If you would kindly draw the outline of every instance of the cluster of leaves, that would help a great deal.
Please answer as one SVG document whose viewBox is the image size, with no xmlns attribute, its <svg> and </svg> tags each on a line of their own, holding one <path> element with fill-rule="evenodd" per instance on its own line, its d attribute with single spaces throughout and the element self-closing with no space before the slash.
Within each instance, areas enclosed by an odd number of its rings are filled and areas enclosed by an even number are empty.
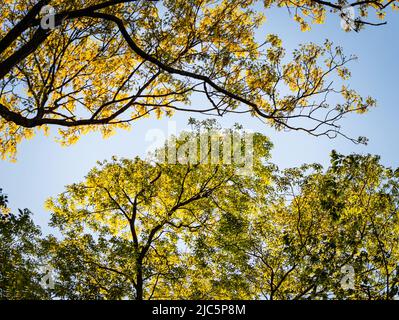
<svg viewBox="0 0 399 320">
<path fill-rule="evenodd" d="M 40 228 L 33 223 L 29 210 L 19 210 L 18 214 L 8 213 L 0 213 L 0 299 L 44 299 L 49 298 L 48 292 L 40 285 L 40 281 L 43 275 L 44 275 L 40 267 L 42 262 L 39 258 L 43 256 L 41 250 L 41 235 Z M 6 196 L 2 194 L 0 188 L 0 204 L 6 202 Z"/>
<path fill-rule="evenodd" d="M 269 162 L 271 143 L 264 135 L 256 134 L 254 138 L 254 158 L 252 174 L 242 175 L 239 170 L 244 164 L 218 162 L 205 163 L 199 152 L 197 163 L 155 163 L 149 160 L 135 159 L 115 159 L 99 163 L 82 182 L 67 186 L 65 192 L 48 200 L 47 206 L 52 213 L 51 225 L 62 232 L 62 238 L 48 237 L 43 240 L 26 211 L 1 223 L 2 262 L 2 288 L 8 288 L 6 298 L 31 298 L 54 297 L 66 299 L 364 299 L 392 299 L 397 296 L 399 281 L 399 226 L 398 215 L 399 193 L 399 173 L 381 165 L 378 157 L 357 155 L 344 156 L 333 152 L 331 156 L 331 166 L 325 170 L 319 165 L 314 164 L 280 171 Z M 37 279 L 35 262 L 47 260 L 54 269 L 55 288 L 44 292 L 34 280 L 23 286 L 12 287 L 5 279 L 10 279 L 10 274 Z M 352 266 L 355 272 L 354 288 L 346 290 L 342 283 L 344 266 Z M 184 134 L 175 138 L 179 151 L 189 139 L 200 139 L 200 132 L 195 130 L 190 135 Z M 210 131 L 213 127 L 213 122 L 205 122 Z M 166 152 L 163 146 L 158 152 Z"/>
<path fill-rule="evenodd" d="M 87 175 L 85 181 L 67 187 L 66 192 L 55 198 L 48 201 L 47 205 L 53 213 L 52 225 L 59 228 L 66 239 L 59 243 L 54 239 L 50 248 L 54 253 L 54 267 L 59 270 L 60 278 L 59 287 L 60 295 L 65 298 L 133 298 L 137 299 L 160 298 L 175 292 L 176 297 L 184 297 L 186 290 L 180 286 L 186 287 L 190 285 L 186 280 L 191 269 L 190 252 L 183 252 L 194 233 L 201 229 L 210 230 L 217 219 L 219 206 L 227 206 L 232 201 L 239 203 L 241 198 L 240 191 L 256 182 L 249 177 L 238 175 L 239 169 L 243 164 L 223 164 L 223 157 L 217 162 L 208 163 L 205 158 L 211 155 L 210 148 L 204 156 L 198 149 L 197 162 L 184 164 L 153 163 L 137 158 L 133 160 L 123 159 L 102 162 Z M 254 138 L 257 142 L 256 152 L 268 157 L 271 142 L 260 135 Z M 184 134 L 176 140 L 176 152 L 178 155 L 189 138 L 200 137 L 200 133 L 196 131 L 190 135 Z M 254 161 L 254 167 L 259 166 L 260 162 Z M 68 290 L 64 290 L 66 284 Z"/>
<path fill-rule="evenodd" d="M 334 1 L 312 0 L 264 0 L 265 5 L 266 7 L 276 5 L 279 7 L 286 7 L 288 10 L 293 12 L 294 20 L 298 22 L 302 31 L 306 31 L 311 29 L 311 24 L 321 24 L 325 22 L 328 11 L 329 12 L 337 14 L 343 19 L 347 20 L 348 24 L 353 25 L 345 31 L 359 31 L 366 26 L 378 26 L 386 24 L 385 18 L 388 10 L 391 9 L 395 11 L 399 9 L 399 2 L 396 0 L 378 0 L 356 1 L 340 0 Z M 356 17 L 348 17 L 348 13 L 344 10 L 348 8 L 356 9 L 358 13 Z M 370 19 L 370 13 L 374 13 L 377 21 L 371 17 Z M 352 21 L 349 19 L 355 19 Z"/>
<path fill-rule="evenodd" d="M 60 143 L 67 145 L 76 142 L 82 134 L 97 130 L 107 137 L 118 128 L 129 128 L 133 121 L 154 114 L 158 117 L 172 115 L 176 110 L 221 115 L 228 113 L 248 113 L 278 129 L 302 130 L 314 135 L 327 135 L 332 138 L 341 133 L 339 121 L 348 112 L 364 112 L 376 104 L 372 98 L 363 97 L 345 85 L 350 74 L 345 65 L 355 57 L 346 57 L 340 48 L 330 44 L 304 44 L 292 54 L 291 61 L 286 62 L 282 41 L 275 35 L 267 35 L 264 43 L 258 43 L 255 36 L 264 21 L 264 11 L 274 5 L 295 11 L 294 19 L 300 23 L 302 31 L 309 28 L 308 20 L 322 24 L 328 8 L 338 13 L 347 5 L 359 8 L 363 17 L 374 8 L 379 14 L 397 6 L 397 1 L 363 1 L 351 3 L 341 0 L 334 2 L 302 0 L 203 0 L 177 1 L 93 0 L 87 1 L 41 0 L 34 4 L 27 0 L 12 1 L 0 0 L 0 153 L 3 158 L 15 159 L 18 142 L 33 136 L 37 130 L 42 130 L 47 134 L 51 126 L 58 126 Z M 44 29 L 40 23 L 47 18 L 40 12 L 45 5 L 53 6 L 56 14 L 52 17 L 56 28 Z M 190 105 L 199 94 L 204 98 L 201 106 Z M 332 94 L 337 105 L 328 105 Z M 359 20 L 357 25 L 365 25 L 367 21 Z"/>
<path fill-rule="evenodd" d="M 399 253 L 397 245 L 399 238 L 398 204 L 399 176 L 394 171 L 381 165 L 378 157 L 357 155 L 343 156 L 333 152 L 331 158 L 331 166 L 324 173 L 319 165 L 305 165 L 300 168 L 289 169 L 275 175 L 275 188 L 266 193 L 258 205 L 259 211 L 253 215 L 236 215 L 225 222 L 234 227 L 225 228 L 216 237 L 227 252 L 232 248 L 248 259 L 242 271 L 251 285 L 253 296 L 269 299 L 391 299 L 397 296 L 399 285 Z M 341 270 L 346 266 L 352 267 L 355 272 L 354 284 L 356 288 L 348 290 L 343 284 L 345 273 Z M 237 222 L 247 227 L 238 233 L 234 229 Z"/>
</svg>

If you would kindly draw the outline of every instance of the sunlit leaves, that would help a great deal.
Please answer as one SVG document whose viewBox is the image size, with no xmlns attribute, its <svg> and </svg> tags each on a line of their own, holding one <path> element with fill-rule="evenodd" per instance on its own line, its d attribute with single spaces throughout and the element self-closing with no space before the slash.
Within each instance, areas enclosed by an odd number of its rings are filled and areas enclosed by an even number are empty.
<svg viewBox="0 0 399 320">
<path fill-rule="evenodd" d="M 250 215 L 255 203 L 250 201 L 250 195 L 256 194 L 271 179 L 269 167 L 265 164 L 271 145 L 267 137 L 257 134 L 254 139 L 253 175 L 243 176 L 238 173 L 244 163 L 223 163 L 223 157 L 212 163 L 206 162 L 199 149 L 195 163 L 154 163 L 137 158 L 133 160 L 114 158 L 110 161 L 99 162 L 97 167 L 90 171 L 83 182 L 67 186 L 65 192 L 47 201 L 47 207 L 52 213 L 52 225 L 60 229 L 66 239 L 59 241 L 53 241 L 48 244 L 55 259 L 53 264 L 60 274 L 56 287 L 57 294 L 70 298 L 118 298 L 127 297 L 136 299 L 163 298 L 189 298 L 209 296 L 222 298 L 231 297 L 247 297 L 242 289 L 230 291 L 226 283 L 234 284 L 230 278 L 232 271 L 220 270 L 220 280 L 210 277 L 214 270 L 207 268 L 198 268 L 202 255 L 193 244 L 203 231 L 211 231 L 221 219 L 226 220 L 228 211 L 235 207 L 240 208 L 240 213 Z M 211 121 L 200 122 L 190 121 L 195 128 L 193 132 L 183 134 L 177 138 L 177 154 L 191 140 L 200 141 L 200 130 L 216 130 L 215 124 Z M 233 220 L 225 226 L 237 232 L 244 227 Z M 67 263 L 73 256 L 77 257 L 74 261 Z M 236 283 L 244 281 L 237 276 Z M 166 151 L 162 148 L 156 154 Z M 211 146 L 209 140 L 206 147 Z M 208 155 L 211 150 L 205 150 Z"/>
<path fill-rule="evenodd" d="M 34 19 L 19 33 L 13 28 L 27 13 L 32 5 L 27 1 L 20 1 L 16 4 L 8 3 L 1 7 L 2 20 L 0 37 L 10 36 L 15 38 L 0 53 L 1 69 L 5 70 L 0 83 L 1 147 L 0 152 L 3 158 L 15 159 L 18 144 L 36 133 L 36 128 L 48 130 L 54 126 L 60 127 L 57 139 L 64 145 L 75 143 L 81 135 L 97 130 L 105 137 L 110 137 L 118 128 L 129 129 L 133 121 L 153 115 L 157 118 L 173 115 L 174 111 L 189 111 L 222 115 L 233 112 L 242 106 L 251 115 L 259 117 L 278 129 L 299 129 L 314 135 L 335 136 L 342 133 L 336 123 L 345 113 L 357 110 L 366 111 L 369 106 L 365 98 L 360 109 L 357 101 L 347 101 L 348 107 L 329 107 L 327 96 L 340 90 L 331 86 L 335 78 L 335 70 L 343 81 L 349 80 L 350 72 L 345 65 L 353 58 L 344 56 L 341 50 L 335 51 L 331 46 L 303 45 L 291 55 L 285 53 L 281 40 L 275 35 L 266 35 L 266 43 L 258 43 L 255 36 L 262 24 L 270 6 L 296 8 L 294 17 L 305 31 L 309 28 L 308 16 L 316 23 L 323 23 L 327 6 L 313 1 L 264 1 L 265 9 L 256 1 L 129 1 L 117 4 L 94 0 L 83 3 L 76 1 L 49 1 L 58 15 L 57 27 L 44 34 L 39 27 L 40 19 Z M 203 97 L 203 106 L 193 105 L 193 94 Z M 300 126 L 296 120 L 305 120 L 307 127 Z M 99 5 L 105 5 L 104 9 L 96 9 Z M 329 110 L 331 117 L 324 117 Z"/>
</svg>

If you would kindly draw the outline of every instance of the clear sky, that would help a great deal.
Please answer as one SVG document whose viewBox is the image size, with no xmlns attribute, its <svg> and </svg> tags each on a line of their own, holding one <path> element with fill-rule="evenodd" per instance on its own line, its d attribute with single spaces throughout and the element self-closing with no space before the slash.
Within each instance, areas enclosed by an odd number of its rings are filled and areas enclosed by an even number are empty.
<svg viewBox="0 0 399 320">
<path fill-rule="evenodd" d="M 329 16 L 325 25 L 314 25 L 310 32 L 300 32 L 298 26 L 289 16 L 285 8 L 266 12 L 267 22 L 261 33 L 277 33 L 283 40 L 284 45 L 289 52 L 300 43 L 312 41 L 321 44 L 328 38 L 338 45 L 343 46 L 345 53 L 358 55 L 359 60 L 350 64 L 352 73 L 351 86 L 364 96 L 370 95 L 377 99 L 379 105 L 369 113 L 362 115 L 350 115 L 341 123 L 344 131 L 353 137 L 366 136 L 370 140 L 368 146 L 358 145 L 339 137 L 333 140 L 323 137 L 316 138 L 300 132 L 276 132 L 248 115 L 231 115 L 217 119 L 225 128 L 237 122 L 249 129 L 261 132 L 270 137 L 274 145 L 272 161 L 281 168 L 296 166 L 314 161 L 328 166 L 330 150 L 334 149 L 342 153 L 370 153 L 380 155 L 384 164 L 395 168 L 399 166 L 398 122 L 399 116 L 398 100 L 399 88 L 397 79 L 399 74 L 399 16 L 394 13 L 387 16 L 388 25 L 379 27 L 369 27 L 359 33 L 346 33 L 341 29 L 338 16 Z M 46 226 L 50 213 L 45 211 L 43 206 L 45 199 L 63 191 L 65 185 L 80 181 L 98 160 L 108 159 L 113 155 L 124 157 L 144 156 L 151 142 L 144 139 L 151 129 L 161 129 L 167 134 L 167 119 L 159 120 L 153 118 L 136 121 L 130 131 L 118 131 L 116 135 L 106 140 L 98 134 L 85 135 L 77 144 L 64 149 L 52 139 L 40 136 L 24 142 L 19 147 L 17 164 L 0 160 L 0 186 L 9 197 L 10 206 L 14 211 L 18 208 L 29 208 L 34 214 L 35 221 L 42 226 L 46 234 L 49 230 Z M 198 115 L 181 113 L 175 115 L 171 120 L 176 122 L 178 130 L 186 129 L 188 117 Z"/>
</svg>

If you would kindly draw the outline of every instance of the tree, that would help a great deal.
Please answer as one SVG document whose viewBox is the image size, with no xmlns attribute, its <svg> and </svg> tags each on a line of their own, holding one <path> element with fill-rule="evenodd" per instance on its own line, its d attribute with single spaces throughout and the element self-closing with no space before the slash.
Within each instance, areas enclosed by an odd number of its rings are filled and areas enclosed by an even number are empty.
<svg viewBox="0 0 399 320">
<path fill-rule="evenodd" d="M 241 226 L 242 230 L 238 234 L 233 227 L 222 228 L 215 236 L 222 250 L 236 252 L 243 257 L 238 261 L 247 261 L 239 267 L 252 286 L 254 296 L 269 299 L 392 299 L 398 294 L 399 268 L 399 253 L 397 245 L 399 238 L 398 203 L 398 173 L 381 165 L 378 157 L 357 155 L 343 156 L 333 152 L 331 160 L 332 164 L 325 173 L 319 165 L 306 165 L 301 168 L 288 169 L 282 174 L 277 174 L 274 190 L 268 189 L 259 204 L 259 213 L 251 216 L 238 216 L 226 220 L 225 224 L 232 226 Z"/>
<path fill-rule="evenodd" d="M 40 250 L 41 244 L 41 232 L 39 227 L 35 225 L 31 218 L 31 214 L 29 210 L 25 209 L 16 214 L 10 213 L 8 209 L 6 212 L 0 212 L 0 300 L 7 300 L 34 299 L 45 299 L 50 297 L 48 291 L 41 286 L 41 280 L 44 274 L 40 267 L 42 262 Z M 0 204 L 7 205 L 6 196 L 2 194 L 0 188 Z"/>
<path fill-rule="evenodd" d="M 20 211 L 19 215 L 3 214 L 0 226 L 1 249 L 0 286 L 3 299 L 39 298 L 86 299 L 371 299 L 392 299 L 398 297 L 399 281 L 399 223 L 398 219 L 399 191 L 399 171 L 383 166 L 377 156 L 352 154 L 347 156 L 332 152 L 330 166 L 325 170 L 317 163 L 281 171 L 269 162 L 271 145 L 268 139 L 260 134 L 254 134 L 252 170 L 244 170 L 244 162 L 225 162 L 226 149 L 232 157 L 236 151 L 244 152 L 248 146 L 243 143 L 229 149 L 215 147 L 215 139 L 233 144 L 239 127 L 220 133 L 212 121 L 192 122 L 195 130 L 172 138 L 154 153 L 154 158 L 117 159 L 101 162 L 91 170 L 82 182 L 67 186 L 65 192 L 48 200 L 47 205 L 52 214 L 51 225 L 61 230 L 62 238 L 42 238 L 38 227 L 33 224 L 28 210 Z M 39 285 L 44 274 L 38 268 L 45 260 L 54 270 L 54 290 L 47 290 Z M 2 193 L 0 197 L 4 207 L 8 201 Z M 170 158 L 165 162 L 160 161 L 166 155 Z"/>
<path fill-rule="evenodd" d="M 140 159 L 130 160 L 124 159 L 101 163 L 87 175 L 84 181 L 67 187 L 65 192 L 48 201 L 48 205 L 53 214 L 51 223 L 60 229 L 64 236 L 63 240 L 50 239 L 46 248 L 59 277 L 55 292 L 58 297 L 74 299 L 164 299 L 392 299 L 397 296 L 399 281 L 399 224 L 398 220 L 399 188 L 398 172 L 383 166 L 377 156 L 343 155 L 332 152 L 331 166 L 325 170 L 316 164 L 281 171 L 268 162 L 270 143 L 263 135 L 257 134 L 254 138 L 255 159 L 251 175 L 238 175 L 240 164 L 204 163 L 154 163 Z M 194 132 L 175 139 L 179 149 L 189 150 L 185 147 L 188 141 L 200 139 L 200 132 Z M 168 145 L 155 153 L 167 153 Z"/>
<path fill-rule="evenodd" d="M 262 6 L 267 9 L 275 5 L 295 11 L 294 19 L 299 22 L 302 30 L 308 30 L 310 22 L 323 23 L 327 10 L 340 13 L 348 1 L 270 1 L 242 0 L 216 1 L 210 0 L 170 1 L 100 0 L 82 1 L 39 0 L 34 5 L 31 1 L 21 0 L 16 4 L 12 1 L 2 0 L 0 14 L 0 140 L 2 157 L 14 159 L 18 142 L 33 136 L 38 129 L 48 133 L 49 127 L 59 127 L 60 142 L 67 145 L 75 142 L 81 134 L 97 130 L 108 136 L 117 128 L 129 128 L 131 122 L 155 113 L 157 117 L 170 116 L 176 111 L 189 111 L 222 116 L 227 113 L 248 113 L 278 129 L 302 130 L 314 135 L 346 135 L 340 131 L 339 120 L 347 113 L 364 112 L 376 103 L 371 97 L 363 98 L 346 84 L 351 74 L 345 65 L 355 57 L 344 55 L 340 47 L 335 47 L 328 41 L 322 45 L 304 44 L 293 52 L 291 61 L 285 62 L 282 42 L 276 35 L 268 34 L 263 44 L 255 41 L 255 34 L 264 20 Z M 397 8 L 397 1 L 357 1 L 349 4 L 353 7 L 358 7 L 363 18 L 370 11 L 376 11 L 381 19 L 389 7 Z M 189 105 L 194 95 L 200 95 L 205 99 L 203 107 Z M 356 19 L 356 30 L 367 24 L 377 24 L 363 19 Z M 328 106 L 328 96 L 338 94 L 336 106 Z M 44 14 L 48 5 L 55 9 L 53 13 Z M 342 87 L 336 77 L 344 81 Z M 333 88 L 332 79 L 338 86 Z M 364 142 L 363 138 L 354 141 Z"/>
<path fill-rule="evenodd" d="M 67 186 L 66 191 L 55 198 L 49 200 L 47 204 L 52 213 L 52 225 L 59 228 L 65 239 L 58 241 L 51 237 L 46 245 L 58 277 L 55 287 L 55 294 L 61 298 L 82 299 L 136 299 L 201 297 L 201 292 L 207 292 L 211 278 L 205 278 L 205 270 L 196 270 L 189 244 L 198 230 L 212 230 L 212 224 L 217 222 L 220 210 L 234 206 L 243 206 L 255 184 L 267 181 L 268 171 L 261 161 L 269 156 L 270 142 L 262 135 L 254 135 L 254 146 L 255 154 L 253 162 L 254 172 L 262 172 L 262 178 L 242 174 L 243 163 L 224 163 L 222 157 L 210 163 L 214 148 L 209 138 L 201 149 L 201 130 L 175 137 L 177 155 L 181 162 L 185 156 L 192 157 L 189 163 L 155 163 L 137 158 L 133 160 L 123 159 L 102 162 L 88 174 L 83 182 Z M 216 297 L 234 297 L 236 293 L 214 278 L 213 291 L 207 294 Z M 158 150 L 156 154 L 170 154 L 172 144 L 168 143 L 165 147 Z M 200 289 L 193 285 L 199 278 L 193 277 L 196 273 L 205 280 Z M 193 141 L 198 146 L 193 155 L 187 147 Z M 240 145 L 238 151 L 242 151 L 248 146 Z M 207 121 L 208 128 L 205 133 L 214 126 Z M 221 139 L 234 130 L 216 138 Z M 224 148 L 217 151 L 222 153 Z"/>
</svg>

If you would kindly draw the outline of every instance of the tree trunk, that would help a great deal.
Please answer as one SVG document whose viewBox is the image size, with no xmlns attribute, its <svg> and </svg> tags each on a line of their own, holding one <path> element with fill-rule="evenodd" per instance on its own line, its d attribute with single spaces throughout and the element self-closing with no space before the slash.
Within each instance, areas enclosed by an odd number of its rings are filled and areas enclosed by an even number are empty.
<svg viewBox="0 0 399 320">
<path fill-rule="evenodd" d="M 137 267 L 136 286 L 136 300 L 143 300 L 143 278 L 142 265 L 142 261 L 138 261 L 137 263 Z"/>
</svg>

